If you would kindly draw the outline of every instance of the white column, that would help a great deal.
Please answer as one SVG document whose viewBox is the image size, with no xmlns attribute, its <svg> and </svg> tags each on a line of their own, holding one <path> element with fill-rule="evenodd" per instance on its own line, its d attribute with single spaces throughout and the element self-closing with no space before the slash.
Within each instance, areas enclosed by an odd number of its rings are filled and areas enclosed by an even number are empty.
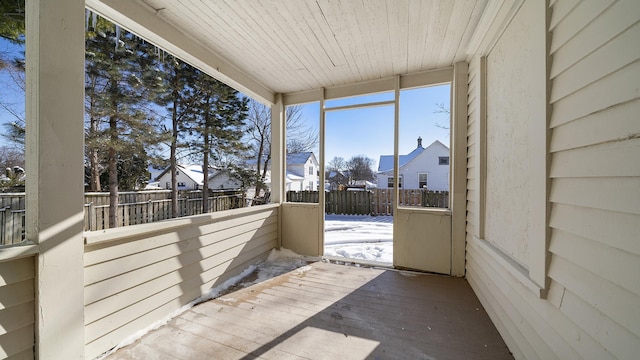
<svg viewBox="0 0 640 360">
<path fill-rule="evenodd" d="M 26 24 L 27 28 L 26 46 L 27 104 L 26 154 L 27 240 L 38 244 L 39 252 L 37 264 L 36 352 L 38 359 L 80 359 L 84 358 L 83 227 L 83 151 L 84 31 L 84 0 L 27 0 Z"/>
<path fill-rule="evenodd" d="M 318 242 L 318 248 L 317 253 L 320 255 L 324 255 L 324 243 L 325 211 L 326 198 L 325 187 L 325 183 L 326 145 L 325 141 L 326 135 L 326 123 L 325 100 L 325 90 L 323 87 L 321 91 L 319 126 L 319 170 L 320 174 L 319 179 L 319 201 L 318 205 L 319 209 L 318 230 L 319 237 Z"/>
<path fill-rule="evenodd" d="M 465 61 L 454 64 L 453 82 L 451 89 L 452 94 L 451 99 L 451 137 L 452 161 L 450 166 L 451 170 L 451 196 L 452 220 L 451 275 L 456 276 L 464 276 L 465 272 L 466 216 L 467 140 L 467 93 L 468 65 Z"/>
<path fill-rule="evenodd" d="M 285 110 L 281 94 L 277 94 L 275 98 L 276 102 L 271 107 L 271 191 L 271 201 L 274 203 L 281 203 L 285 201 L 284 194 L 285 170 Z"/>
<path fill-rule="evenodd" d="M 282 94 L 276 94 L 275 98 L 276 102 L 271 107 L 271 159 L 270 163 L 271 179 L 271 202 L 281 204 L 286 200 L 284 191 L 285 185 L 285 152 L 284 148 L 285 140 L 285 109 L 282 97 Z M 282 247 L 283 211 L 281 206 L 278 211 L 278 248 Z"/>
</svg>

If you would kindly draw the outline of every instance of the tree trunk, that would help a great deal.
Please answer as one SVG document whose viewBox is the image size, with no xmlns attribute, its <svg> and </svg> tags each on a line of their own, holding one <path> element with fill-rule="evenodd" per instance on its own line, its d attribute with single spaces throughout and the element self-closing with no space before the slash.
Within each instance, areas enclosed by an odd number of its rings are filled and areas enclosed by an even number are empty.
<svg viewBox="0 0 640 360">
<path fill-rule="evenodd" d="M 209 213 L 208 194 L 208 178 L 209 160 L 210 148 L 209 119 L 207 114 L 205 121 L 203 138 L 204 142 L 203 167 L 202 166 L 203 174 L 202 199 L 202 213 Z"/>
<path fill-rule="evenodd" d="M 109 227 L 113 228 L 117 226 L 118 194 L 118 184 L 117 161 L 117 152 L 115 148 L 118 136 L 117 133 L 117 119 L 112 115 L 109 120 L 110 130 L 110 144 L 108 150 L 108 157 L 109 187 L 110 197 L 109 206 Z"/>
<path fill-rule="evenodd" d="M 264 182 L 266 175 L 267 167 L 266 169 L 266 163 L 265 165 L 260 179 L 256 184 L 254 198 L 251 203 L 251 205 L 255 205 L 254 204 L 255 199 L 259 196 L 261 189 L 263 180 Z M 259 143 L 259 148 L 256 165 L 257 167 L 257 173 L 260 174 L 261 172 L 261 167 L 262 157 L 264 149 L 264 137 Z"/>
<path fill-rule="evenodd" d="M 100 177 L 99 166 L 98 152 L 95 148 L 90 151 L 90 172 L 91 170 L 90 179 L 90 190 L 97 192 L 101 191 Z"/>
<path fill-rule="evenodd" d="M 172 136 L 170 148 L 170 161 L 171 183 L 171 214 L 172 218 L 176 218 L 179 216 L 178 211 L 178 200 L 177 177 L 177 168 L 176 155 L 177 149 L 178 127 L 178 122 L 177 105 L 175 101 L 174 103 L 172 115 Z"/>
<path fill-rule="evenodd" d="M 98 156 L 98 149 L 94 148 L 95 146 L 95 142 L 89 152 L 90 166 L 90 178 L 89 185 L 91 191 L 101 191 L 100 177 L 100 173 L 99 168 L 100 164 Z M 93 137 L 97 134 L 98 130 L 98 125 L 99 120 L 94 114 L 94 110 L 96 99 L 95 93 L 92 90 L 90 100 L 90 133 Z M 95 90 L 95 79 L 92 79 L 91 88 Z"/>
</svg>

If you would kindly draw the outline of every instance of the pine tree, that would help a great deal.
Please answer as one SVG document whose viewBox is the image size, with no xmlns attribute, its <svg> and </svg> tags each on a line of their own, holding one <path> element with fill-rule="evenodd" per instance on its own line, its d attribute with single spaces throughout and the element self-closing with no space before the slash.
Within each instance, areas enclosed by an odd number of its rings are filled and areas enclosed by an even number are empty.
<svg viewBox="0 0 640 360">
<path fill-rule="evenodd" d="M 96 138 L 106 151 L 108 175 L 108 185 L 110 196 L 109 225 L 113 227 L 117 226 L 118 191 L 120 187 L 118 162 L 124 158 L 124 153 L 130 160 L 134 156 L 143 163 L 148 163 L 148 154 L 153 146 L 157 146 L 159 140 L 158 125 L 148 114 L 147 104 L 151 95 L 149 89 L 153 87 L 154 72 L 153 67 L 154 62 L 152 46 L 130 33 L 121 30 L 112 24 L 101 20 L 88 32 L 86 42 L 86 68 L 87 78 L 94 80 L 103 87 L 99 93 L 91 93 L 91 107 L 87 117 L 105 125 L 91 128 L 95 133 Z M 146 173 L 146 166 L 137 166 L 139 173 Z"/>
<path fill-rule="evenodd" d="M 156 89 L 157 95 L 154 101 L 159 105 L 165 107 L 171 119 L 171 127 L 169 136 L 171 185 L 172 197 L 172 217 L 178 217 L 177 165 L 177 150 L 181 146 L 180 141 L 187 125 L 183 124 L 192 112 L 197 98 L 194 95 L 194 89 L 190 86 L 195 80 L 198 73 L 196 69 L 173 56 L 168 55 L 163 57 L 159 63 L 160 67 L 162 83 Z"/>
<path fill-rule="evenodd" d="M 197 153 L 201 155 L 204 178 L 202 191 L 203 195 L 203 212 L 208 212 L 208 176 L 211 162 L 218 160 L 227 155 L 239 154 L 247 150 L 242 140 L 244 134 L 242 130 L 247 114 L 248 99 L 239 96 L 238 91 L 214 79 L 202 72 L 198 71 L 198 75 L 193 84 L 194 94 L 197 100 L 197 106 L 193 108 L 190 118 L 192 125 L 190 132 L 193 138 L 190 147 Z"/>
<path fill-rule="evenodd" d="M 0 4 L 0 37 L 15 44 L 24 44 L 25 24 L 25 0 L 3 0 Z M 11 60 L 0 56 L 0 69 L 11 64 Z"/>
</svg>

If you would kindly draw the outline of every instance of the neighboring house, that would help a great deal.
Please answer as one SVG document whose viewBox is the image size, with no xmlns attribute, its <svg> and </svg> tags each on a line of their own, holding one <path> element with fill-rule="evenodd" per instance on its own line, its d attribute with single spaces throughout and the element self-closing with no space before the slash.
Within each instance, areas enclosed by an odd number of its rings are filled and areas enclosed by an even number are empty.
<svg viewBox="0 0 640 360">
<path fill-rule="evenodd" d="M 422 145 L 422 140 L 419 136 L 418 140 L 417 148 L 408 154 L 399 156 L 399 187 L 403 189 L 421 189 L 425 188 L 430 190 L 445 191 L 449 191 L 449 148 L 437 140 L 425 148 Z M 377 183 L 379 189 L 393 188 L 394 178 L 394 159 L 393 155 L 382 155 L 379 162 Z"/>
<path fill-rule="evenodd" d="M 286 183 L 285 188 L 287 191 L 291 190 L 295 191 L 310 190 L 318 190 L 319 184 L 319 164 L 313 152 L 303 152 L 301 153 L 293 153 L 285 155 L 287 160 L 286 179 Z M 270 170 L 268 170 L 264 182 L 270 187 Z M 251 164 L 255 169 L 255 161 Z"/>
<path fill-rule="evenodd" d="M 195 190 L 203 188 L 204 175 L 201 165 L 195 165 L 177 164 L 176 168 L 177 188 L 179 190 Z M 159 183 L 159 187 L 167 189 L 171 189 L 171 178 L 170 167 L 168 167 L 154 180 Z M 207 175 L 212 176 L 211 172 Z"/>
<path fill-rule="evenodd" d="M 232 177 L 228 169 L 219 169 L 215 168 L 213 174 L 209 176 L 208 185 L 209 189 L 211 190 L 234 189 L 238 189 L 242 187 L 241 182 L 237 179 Z"/>
<path fill-rule="evenodd" d="M 304 152 L 298 153 L 287 154 L 286 158 L 287 160 L 287 178 L 292 180 L 290 190 L 318 190 L 319 182 L 319 164 L 313 152 Z M 289 174 L 297 177 L 298 179 L 294 181 L 294 178 L 289 176 Z"/>
<path fill-rule="evenodd" d="M 348 176 L 346 176 L 343 172 L 339 171 L 327 171 L 326 174 L 325 186 L 325 190 L 338 190 L 338 185 L 344 185 L 348 184 L 349 180 Z"/>
</svg>

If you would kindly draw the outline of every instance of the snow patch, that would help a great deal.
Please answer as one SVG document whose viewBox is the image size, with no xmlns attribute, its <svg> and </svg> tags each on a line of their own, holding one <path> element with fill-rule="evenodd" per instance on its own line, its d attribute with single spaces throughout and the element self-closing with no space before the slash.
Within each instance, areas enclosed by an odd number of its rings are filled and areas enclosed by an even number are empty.
<svg viewBox="0 0 640 360">
<path fill-rule="evenodd" d="M 325 245 L 324 252 L 325 256 L 342 257 L 350 259 L 357 259 L 387 263 L 393 263 L 393 216 L 326 215 L 325 220 Z"/>
<path fill-rule="evenodd" d="M 254 284 L 262 282 L 287 272 L 294 271 L 296 275 L 301 275 L 305 272 L 311 270 L 311 266 L 306 265 L 311 258 L 298 254 L 288 249 L 280 248 L 280 250 L 273 249 L 269 255 L 266 261 L 258 265 L 258 278 L 252 283 Z"/>
</svg>

